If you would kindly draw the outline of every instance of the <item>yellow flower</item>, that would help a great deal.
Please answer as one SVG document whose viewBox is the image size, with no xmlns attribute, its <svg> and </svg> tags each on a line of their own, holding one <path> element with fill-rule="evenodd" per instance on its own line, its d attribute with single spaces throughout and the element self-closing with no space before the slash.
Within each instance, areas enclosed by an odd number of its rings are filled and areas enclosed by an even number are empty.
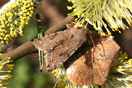
<svg viewBox="0 0 132 88">
<path fill-rule="evenodd" d="M 73 6 L 68 6 L 68 8 L 69 10 L 74 9 L 72 13 L 71 13 L 68 15 L 74 16 L 78 16 L 78 21 L 76 25 L 75 26 L 75 27 L 80 26 L 85 22 L 87 22 L 86 26 L 85 26 L 86 28 L 88 23 L 92 25 L 95 29 L 96 30 L 103 35 L 105 35 L 103 30 L 102 27 L 106 28 L 107 34 L 111 35 L 111 33 L 109 29 L 108 30 L 108 25 L 112 30 L 113 31 L 117 31 L 122 32 L 117 28 L 122 28 L 123 30 L 127 28 L 129 28 L 123 23 L 122 19 L 125 19 L 130 26 L 132 23 L 132 14 L 131 16 L 132 10 L 132 1 L 130 0 L 68 0 L 68 1 L 73 3 Z"/>
<path fill-rule="evenodd" d="M 57 84 L 53 87 L 56 88 L 65 88 L 66 86 L 67 81 L 66 76 L 66 71 L 64 67 L 62 66 L 59 67 L 53 71 L 51 72 L 53 73 L 55 78 L 60 80 L 57 81 Z"/>
<path fill-rule="evenodd" d="M 7 80 L 13 76 L 10 75 L 12 68 L 13 70 L 14 64 L 9 64 L 13 61 L 9 59 L 12 59 L 9 57 L 2 57 L 2 55 L 0 52 L 0 88 L 6 88 L 9 83 L 4 80 Z"/>
<path fill-rule="evenodd" d="M 5 4 L 1 10 L 0 11 L 0 51 L 1 53 L 4 49 L 6 47 L 10 44 L 7 43 L 10 43 L 13 38 L 13 37 L 17 37 L 17 36 L 19 33 L 22 37 L 23 35 L 23 29 L 26 24 L 28 24 L 30 17 L 32 17 L 34 11 L 35 11 L 37 3 L 36 2 L 38 1 L 30 0 L 11 0 L 9 3 Z M 4 47 L 3 45 L 4 43 Z"/>
</svg>

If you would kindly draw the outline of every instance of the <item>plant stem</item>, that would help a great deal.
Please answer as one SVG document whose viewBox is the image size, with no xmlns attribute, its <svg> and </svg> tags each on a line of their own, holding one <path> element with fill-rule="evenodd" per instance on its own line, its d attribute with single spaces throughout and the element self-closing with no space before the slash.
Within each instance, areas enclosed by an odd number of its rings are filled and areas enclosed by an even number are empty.
<svg viewBox="0 0 132 88">
<path fill-rule="evenodd" d="M 34 47 L 34 46 L 32 41 L 29 41 L 23 44 L 17 48 L 3 55 L 3 57 L 7 57 L 7 56 L 11 57 L 12 60 L 16 60 L 26 55 L 34 52 L 38 50 Z M 73 18 L 75 17 L 69 16 L 67 17 L 59 23 L 52 27 L 47 30 L 44 34 L 45 35 L 46 35 L 59 31 L 63 29 L 67 23 L 71 22 L 75 19 Z"/>
</svg>

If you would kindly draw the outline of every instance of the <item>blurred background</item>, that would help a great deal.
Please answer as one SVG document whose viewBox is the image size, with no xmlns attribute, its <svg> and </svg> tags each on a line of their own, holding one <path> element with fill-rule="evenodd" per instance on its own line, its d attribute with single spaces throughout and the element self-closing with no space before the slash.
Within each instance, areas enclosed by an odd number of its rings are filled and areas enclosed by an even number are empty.
<svg viewBox="0 0 132 88">
<path fill-rule="evenodd" d="M 45 67 L 43 72 L 40 72 L 39 68 L 38 53 L 32 53 L 32 54 L 25 56 L 19 59 L 14 62 L 15 66 L 13 71 L 12 72 L 12 76 L 13 76 L 9 81 L 10 84 L 9 84 L 8 88 L 53 88 L 54 84 L 56 83 L 56 79 L 54 78 L 52 73 L 47 71 Z M 38 10 L 38 14 L 39 13 L 42 20 L 44 30 L 49 29 L 47 28 L 51 27 L 59 22 L 64 19 L 67 15 L 67 14 L 71 12 L 72 11 L 68 11 L 66 7 L 73 4 L 69 3 L 67 0 L 44 0 L 42 4 Z M 10 46 L 6 52 L 8 52 L 16 48 L 26 42 L 32 39 L 36 36 L 37 36 L 37 29 L 36 25 L 35 16 L 33 16 L 30 21 L 28 26 L 27 24 L 24 29 L 24 36 L 15 38 L 14 43 Z M 132 28 L 130 27 L 131 30 L 122 31 L 122 32 L 120 35 L 118 32 L 114 32 L 113 34 L 115 37 L 115 39 L 122 49 L 124 51 L 128 53 L 130 59 L 131 57 L 132 59 Z M 0 7 L 9 1 L 10 0 L 0 0 Z M 92 28 L 91 26 L 90 28 Z"/>
</svg>

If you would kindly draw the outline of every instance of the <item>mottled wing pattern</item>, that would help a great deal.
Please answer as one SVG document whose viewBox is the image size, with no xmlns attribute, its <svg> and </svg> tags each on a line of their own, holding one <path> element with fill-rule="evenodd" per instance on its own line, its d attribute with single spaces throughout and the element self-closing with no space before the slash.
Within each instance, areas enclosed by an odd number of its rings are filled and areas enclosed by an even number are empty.
<svg viewBox="0 0 132 88">
<path fill-rule="evenodd" d="M 51 35 L 47 35 L 45 36 L 40 39 L 35 39 L 33 43 L 37 49 L 41 50 L 42 51 L 46 50 L 47 49 L 52 49 L 57 43 L 56 39 L 58 38 L 57 35 L 59 34 L 63 34 L 63 33 L 61 30 L 60 32 L 49 34 Z"/>
<path fill-rule="evenodd" d="M 78 48 L 86 42 L 87 38 L 87 34 L 88 30 L 86 29 L 81 29 L 71 28 L 71 29 L 55 33 L 49 35 L 44 37 L 39 40 L 35 40 L 34 43 L 35 47 L 42 51 L 46 50 L 45 60 L 46 66 L 48 71 L 51 71 L 55 69 L 64 63 Z"/>
</svg>

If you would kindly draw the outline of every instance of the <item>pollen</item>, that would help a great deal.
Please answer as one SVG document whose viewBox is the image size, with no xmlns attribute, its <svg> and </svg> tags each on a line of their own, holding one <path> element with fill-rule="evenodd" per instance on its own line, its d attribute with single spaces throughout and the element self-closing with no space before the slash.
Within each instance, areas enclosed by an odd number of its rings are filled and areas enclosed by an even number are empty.
<svg viewBox="0 0 132 88">
<path fill-rule="evenodd" d="M 111 32 L 109 31 L 118 31 L 120 33 L 122 32 L 118 29 L 121 28 L 123 30 L 128 29 L 128 27 L 123 23 L 122 18 L 123 20 L 124 18 L 131 27 L 132 21 L 132 14 L 131 16 L 132 10 L 132 1 L 130 0 L 68 0 L 68 1 L 73 3 L 73 6 L 69 6 L 67 7 L 69 11 L 70 10 L 73 9 L 73 12 L 67 15 L 73 16 L 77 16 L 78 20 L 77 18 L 77 24 L 79 23 L 82 24 L 86 23 L 86 27 L 88 23 L 92 25 L 93 25 L 94 29 L 98 31 L 99 31 L 100 34 L 104 36 L 104 33 L 108 35 L 111 35 Z M 102 26 L 103 27 L 105 28 L 107 32 L 104 32 L 104 30 L 102 30 Z M 81 26 L 83 25 L 75 25 L 77 26 Z"/>
<path fill-rule="evenodd" d="M 0 43 L 4 44 L 6 45 L 4 46 L 9 45 L 6 43 L 8 43 L 14 38 L 12 37 L 17 37 L 19 35 L 23 35 L 23 29 L 26 24 L 28 24 L 30 17 L 32 17 L 33 13 L 34 12 L 36 7 L 35 8 L 36 2 L 33 0 L 15 0 L 13 4 L 12 2 L 10 5 L 9 4 L 7 8 L 5 8 L 5 10 L 0 13 L 0 30 L 7 30 L 5 31 L 0 31 L 0 34 L 3 34 L 1 35 L 0 36 Z M 2 45 L 0 44 L 0 51 L 2 51 L 1 48 L 2 50 Z M 27 6 L 29 7 L 26 7 Z M 7 35 L 9 36 L 6 36 Z"/>
<path fill-rule="evenodd" d="M 4 80 L 7 80 L 12 77 L 10 74 L 13 69 L 14 65 L 13 63 L 12 65 L 12 62 L 11 57 L 3 57 L 2 53 L 0 53 L 0 88 L 6 88 L 9 83 L 6 81 Z"/>
</svg>

